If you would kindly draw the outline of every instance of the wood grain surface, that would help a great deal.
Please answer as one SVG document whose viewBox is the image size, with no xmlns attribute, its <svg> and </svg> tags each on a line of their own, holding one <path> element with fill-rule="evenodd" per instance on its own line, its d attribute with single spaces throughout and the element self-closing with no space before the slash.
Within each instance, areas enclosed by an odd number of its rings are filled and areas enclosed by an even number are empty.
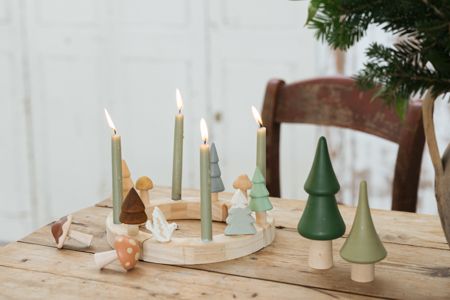
<svg viewBox="0 0 450 300">
<path fill-rule="evenodd" d="M 309 242 L 297 234 L 296 227 L 305 203 L 301 201 L 272 198 L 277 228 L 276 238 L 272 245 L 254 254 L 227 262 L 192 266 L 172 266 L 140 262 L 135 270 L 124 274 L 118 263 L 114 263 L 102 271 L 96 270 L 91 253 L 110 249 L 105 238 L 104 220 L 111 210 L 111 200 L 101 201 L 97 206 L 84 209 L 73 214 L 73 228 L 94 235 L 93 245 L 89 248 L 81 249 L 74 241 L 68 241 L 64 250 L 57 250 L 50 236 L 50 226 L 45 226 L 19 241 L 0 248 L 0 296 L 7 299 L 40 298 L 63 298 L 68 299 L 92 297 L 126 298 L 132 294 L 138 297 L 195 299 L 199 298 L 232 299 L 360 299 L 369 298 L 408 299 L 448 299 L 450 295 L 450 253 L 437 216 L 419 215 L 410 213 L 373 210 L 374 222 L 388 252 L 388 257 L 376 266 L 376 278 L 373 283 L 365 284 L 350 281 L 350 264 L 339 257 L 339 250 L 347 235 L 334 241 L 334 250 L 335 267 L 327 271 L 310 270 L 307 263 Z M 193 235 L 199 231 L 199 221 L 182 220 L 175 235 Z M 350 230 L 355 210 L 348 207 L 340 207 L 344 219 Z M 170 189 L 157 188 L 151 192 L 153 196 L 170 196 Z M 196 196 L 198 191 L 184 191 L 183 196 Z M 214 230 L 221 231 L 225 225 L 216 223 Z"/>
</svg>

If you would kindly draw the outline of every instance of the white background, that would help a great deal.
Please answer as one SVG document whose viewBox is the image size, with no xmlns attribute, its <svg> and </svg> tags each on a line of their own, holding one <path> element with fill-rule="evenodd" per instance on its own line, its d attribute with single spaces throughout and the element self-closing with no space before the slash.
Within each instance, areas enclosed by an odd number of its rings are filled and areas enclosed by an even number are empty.
<svg viewBox="0 0 450 300">
<path fill-rule="evenodd" d="M 0 0 L 0 77 L 1 173 L 0 240 L 7 241 L 17 239 L 36 228 L 66 214 L 96 203 L 110 194 L 110 132 L 103 114 L 103 107 L 108 109 L 122 137 L 123 156 L 127 161 L 134 179 L 142 175 L 149 175 L 157 185 L 170 185 L 174 117 L 176 113 L 175 88 L 179 87 L 185 100 L 184 187 L 199 187 L 198 173 L 199 119 L 206 117 L 212 140 L 216 142 L 225 186 L 230 190 L 233 179 L 241 173 L 252 174 L 255 162 L 256 125 L 249 110 L 251 105 L 261 108 L 266 83 L 271 78 L 278 77 L 290 81 L 335 73 L 333 54 L 314 40 L 313 31 L 303 27 L 306 17 L 308 1 L 268 0 L 165 0 Z M 318 134 L 327 134 L 331 145 L 338 175 L 345 183 L 355 176 L 355 169 L 369 170 L 363 176 L 383 179 L 375 182 L 384 190 L 374 189 L 373 207 L 389 207 L 390 189 L 396 146 L 374 138 L 342 131 L 327 131 L 310 126 L 290 125 L 282 129 L 282 196 L 293 198 L 306 198 L 302 186 L 309 170 Z M 361 66 L 364 45 L 351 51 L 346 64 L 349 74 Z M 379 163 L 369 162 L 362 151 L 367 148 L 377 151 L 382 160 L 391 157 L 382 171 Z M 423 211 L 435 212 L 432 185 L 424 183 L 428 204 L 423 205 Z M 349 186 L 343 184 L 342 201 L 354 204 L 354 179 Z M 350 163 L 343 157 L 359 152 L 359 164 Z M 383 34 L 373 33 L 367 40 L 386 39 Z M 371 145 L 382 145 L 383 152 Z"/>
</svg>

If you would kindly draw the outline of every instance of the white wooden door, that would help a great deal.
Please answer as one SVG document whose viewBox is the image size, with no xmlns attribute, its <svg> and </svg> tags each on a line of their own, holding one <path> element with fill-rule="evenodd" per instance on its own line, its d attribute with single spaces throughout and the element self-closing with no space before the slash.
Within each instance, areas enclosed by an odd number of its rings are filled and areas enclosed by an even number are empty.
<svg viewBox="0 0 450 300">
<path fill-rule="evenodd" d="M 211 1 L 209 34 L 211 42 L 210 90 L 211 106 L 211 117 L 220 115 L 220 120 L 214 120 L 213 138 L 217 143 L 225 186 L 230 190 L 232 182 L 239 174 L 246 173 L 251 177 L 254 171 L 256 158 L 256 124 L 249 108 L 253 105 L 261 110 L 266 85 L 270 78 L 281 78 L 288 82 L 314 76 L 316 72 L 316 57 L 315 52 L 317 45 L 310 30 L 304 28 L 308 2 L 300 2 L 269 0 L 263 1 L 240 1 L 234 0 L 224 1 Z M 303 184 L 309 170 L 315 146 L 314 130 L 310 126 L 282 125 L 281 134 L 281 168 L 282 192 L 285 197 L 298 197 L 304 195 Z"/>
<path fill-rule="evenodd" d="M 31 125 L 26 117 L 30 112 L 29 107 L 28 78 L 25 70 L 27 61 L 23 59 L 24 52 L 22 52 L 24 40 L 22 38 L 23 25 L 21 21 L 21 3 L 18 1 L 0 0 L 0 7 L 0 63 L 0 162 L 2 173 L 0 180 L 1 199 L 0 218 L 0 240 L 10 240 L 16 238 L 18 233 L 23 234 L 29 231 L 35 223 L 32 212 L 36 207 L 32 193 L 32 188 L 30 184 L 30 175 L 32 171 L 28 162 L 33 153 L 29 149 L 29 129 Z"/>
</svg>

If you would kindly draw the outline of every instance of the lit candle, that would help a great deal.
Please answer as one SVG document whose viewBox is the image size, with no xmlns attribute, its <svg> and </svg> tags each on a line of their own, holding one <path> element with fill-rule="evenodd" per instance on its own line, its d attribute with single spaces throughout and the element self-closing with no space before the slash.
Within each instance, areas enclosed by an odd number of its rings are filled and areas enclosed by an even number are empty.
<svg viewBox="0 0 450 300">
<path fill-rule="evenodd" d="M 252 112 L 255 119 L 259 127 L 257 131 L 257 141 L 256 162 L 256 166 L 260 169 L 265 179 L 266 177 L 266 129 L 263 125 L 263 123 L 260 115 L 256 108 L 252 105 Z"/>
<path fill-rule="evenodd" d="M 111 140 L 112 167 L 112 190 L 113 212 L 113 220 L 114 224 L 120 224 L 119 216 L 120 216 L 122 201 L 122 170 L 121 147 L 121 138 L 118 134 L 113 122 L 107 110 L 104 108 L 106 118 L 109 126 L 113 130 L 113 134 Z"/>
<path fill-rule="evenodd" d="M 176 100 L 178 109 L 178 113 L 175 118 L 174 140 L 173 155 L 173 161 L 172 184 L 172 189 L 171 198 L 174 200 L 180 200 L 182 191 L 182 172 L 183 150 L 183 145 L 184 117 L 182 113 L 182 109 L 183 103 L 180 91 L 176 88 Z"/>
<path fill-rule="evenodd" d="M 200 147 L 200 167 L 201 189 L 201 204 L 200 202 L 201 210 L 201 237 L 202 241 L 212 241 L 212 219 L 211 196 L 211 190 L 210 167 L 210 148 L 208 144 L 208 131 L 206 123 L 203 117 L 200 122 L 201 134 L 203 142 Z"/>
</svg>

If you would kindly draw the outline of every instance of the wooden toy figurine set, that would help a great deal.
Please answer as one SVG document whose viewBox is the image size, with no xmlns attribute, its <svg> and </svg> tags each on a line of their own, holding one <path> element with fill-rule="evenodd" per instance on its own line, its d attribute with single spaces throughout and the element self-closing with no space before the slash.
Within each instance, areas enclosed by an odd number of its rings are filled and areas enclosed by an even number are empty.
<svg viewBox="0 0 450 300">
<path fill-rule="evenodd" d="M 340 214 L 334 194 L 338 192 L 340 187 L 332 166 L 325 137 L 320 137 L 312 167 L 304 187 L 309 196 L 304 210 L 298 225 L 298 233 L 311 241 L 309 260 L 310 267 L 316 269 L 328 269 L 333 266 L 332 241 L 344 235 L 346 227 Z M 370 282 L 374 280 L 374 264 L 386 257 L 387 253 L 375 230 L 368 203 L 367 188 L 366 182 L 362 181 L 360 185 L 360 191 L 358 205 L 354 222 L 349 235 L 340 252 L 342 258 L 352 263 L 351 272 L 351 279 L 358 282 Z"/>
<path fill-rule="evenodd" d="M 275 237 L 274 218 L 266 212 L 273 209 L 265 183 L 266 161 L 266 131 L 258 112 L 252 108 L 255 119 L 260 126 L 257 131 L 256 167 L 251 182 L 247 175 L 241 175 L 233 182 L 234 194 L 231 200 L 221 199 L 220 195 L 225 189 L 221 176 L 218 153 L 214 142 L 209 147 L 206 121 L 201 120 L 202 143 L 200 147 L 200 176 L 201 182 L 200 197 L 183 198 L 181 185 L 183 141 L 183 122 L 181 94 L 176 90 L 178 113 L 175 119 L 172 190 L 171 198 L 151 197 L 149 191 L 154 187 L 150 177 L 142 176 L 134 184 L 128 166 L 121 156 L 121 139 L 109 115 L 105 109 L 106 119 L 113 131 L 111 142 L 112 164 L 112 193 L 113 211 L 106 219 L 106 237 L 109 244 L 114 250 L 94 254 L 97 267 L 102 268 L 117 259 L 125 270 L 131 270 L 138 260 L 157 263 L 181 265 L 206 264 L 234 259 L 251 254 L 271 244 Z M 309 260 L 310 267 L 316 269 L 328 269 L 333 266 L 332 241 L 344 235 L 345 225 L 340 213 L 334 196 L 340 188 L 331 163 L 325 138 L 320 137 L 312 167 L 304 187 L 309 196 L 307 203 L 298 225 L 298 233 L 311 241 Z M 352 264 L 351 279 L 361 282 L 371 282 L 374 278 L 374 264 L 386 257 L 386 252 L 375 230 L 369 209 L 366 182 L 360 184 L 360 196 L 354 223 L 349 235 L 340 253 L 343 258 Z M 70 230 L 72 216 L 67 216 L 54 223 L 52 227 L 52 233 L 58 248 L 62 248 L 67 237 L 74 238 L 87 247 L 91 244 L 93 236 Z M 179 226 L 168 221 L 177 220 L 200 220 L 200 237 L 178 237 L 172 235 Z M 223 233 L 213 235 L 213 221 L 227 223 Z"/>
</svg>

